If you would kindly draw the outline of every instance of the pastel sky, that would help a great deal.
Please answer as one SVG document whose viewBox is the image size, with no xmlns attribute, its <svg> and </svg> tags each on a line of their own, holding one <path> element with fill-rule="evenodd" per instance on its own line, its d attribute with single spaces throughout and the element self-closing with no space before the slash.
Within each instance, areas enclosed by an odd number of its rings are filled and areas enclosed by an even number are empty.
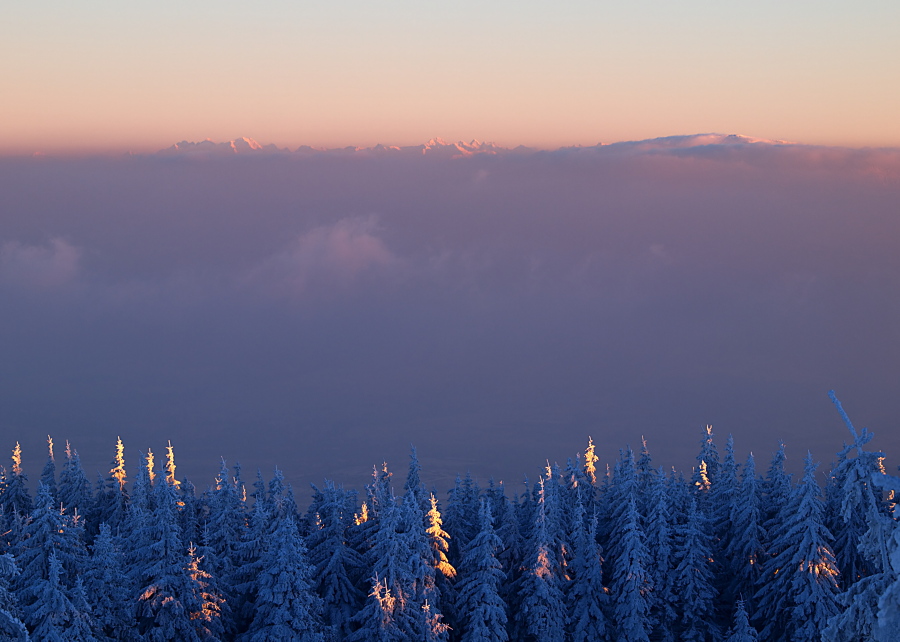
<svg viewBox="0 0 900 642">
<path fill-rule="evenodd" d="M 3 3 L 0 36 L 0 153 L 88 151 L 151 151 L 181 140 L 226 140 L 245 135 L 281 146 L 415 144 L 437 135 L 449 140 L 479 138 L 507 145 L 550 147 L 713 131 L 831 145 L 900 146 L 900 3 L 890 0 L 701 1 L 555 2 L 511 0 L 434 2 L 337 0 L 330 2 L 205 0 L 136 2 L 36 0 Z"/>
</svg>

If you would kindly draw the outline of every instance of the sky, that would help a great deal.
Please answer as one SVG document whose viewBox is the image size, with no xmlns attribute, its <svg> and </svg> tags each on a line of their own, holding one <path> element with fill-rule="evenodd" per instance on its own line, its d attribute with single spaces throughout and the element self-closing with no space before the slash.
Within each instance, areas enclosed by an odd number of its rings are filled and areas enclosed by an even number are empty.
<svg viewBox="0 0 900 642">
<path fill-rule="evenodd" d="M 107 469 L 119 434 L 130 462 L 172 440 L 180 466 L 202 488 L 218 470 L 218 457 L 270 474 L 276 464 L 298 486 L 327 477 L 358 487 L 382 460 L 402 471 L 411 442 L 418 447 L 426 479 L 445 489 L 458 472 L 518 481 L 583 450 L 592 435 L 603 463 L 645 436 L 659 464 L 689 470 L 706 424 L 712 424 L 721 444 L 733 432 L 741 459 L 752 451 L 765 461 L 783 438 L 796 471 L 808 447 L 826 465 L 847 435 L 826 395 L 834 387 L 856 423 L 870 427 L 887 453 L 898 452 L 900 287 L 900 121 L 900 5 L 892 0 L 613 2 L 383 2 L 37 1 L 5 4 L 0 13 L 0 418 L 1 449 L 21 441 L 33 478 L 43 463 L 45 435 L 75 444 L 89 472 Z M 233 141 L 245 136 L 280 148 L 410 146 L 404 151 L 248 153 L 181 151 L 156 154 L 181 141 Z M 494 141 L 496 154 L 452 146 L 415 147 L 433 139 Z M 714 132 L 752 138 L 691 137 Z"/>
<path fill-rule="evenodd" d="M 244 136 L 281 146 L 412 145 L 439 136 L 448 140 L 489 140 L 511 147 L 521 144 L 546 148 L 708 132 L 733 133 L 814 144 L 861 146 L 900 146 L 900 47 L 895 36 L 900 25 L 900 6 L 892 0 L 817 0 L 736 2 L 638 0 L 626 3 L 574 1 L 414 2 L 410 0 L 252 3 L 222 0 L 132 2 L 39 0 L 4 4 L 0 32 L 0 153 L 148 152 L 182 140 L 229 140 Z"/>
</svg>

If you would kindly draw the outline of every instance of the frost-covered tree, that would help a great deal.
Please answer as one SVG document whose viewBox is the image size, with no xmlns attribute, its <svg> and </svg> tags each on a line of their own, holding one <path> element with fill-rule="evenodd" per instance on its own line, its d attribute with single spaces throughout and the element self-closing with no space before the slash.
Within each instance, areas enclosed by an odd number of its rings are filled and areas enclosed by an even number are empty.
<svg viewBox="0 0 900 642">
<path fill-rule="evenodd" d="M 28 642 L 29 638 L 28 632 L 22 620 L 22 615 L 17 602 L 11 590 L 11 586 L 18 572 L 13 555 L 3 553 L 0 557 L 0 639 L 12 642 Z"/>
<path fill-rule="evenodd" d="M 52 439 L 48 434 L 48 457 L 41 474 L 40 481 L 48 490 L 50 495 L 55 500 L 57 496 L 56 467 Z"/>
<path fill-rule="evenodd" d="M 576 526 L 573 541 L 573 553 L 566 569 L 569 578 L 565 591 L 567 611 L 567 640 L 574 642 L 600 642 L 611 638 L 613 627 L 609 617 L 609 596 L 603 580 L 603 561 L 596 537 L 596 519 L 592 518 L 586 526 L 583 515 L 584 511 L 579 500 L 576 506 L 575 522 Z"/>
<path fill-rule="evenodd" d="M 648 642 L 652 624 L 649 616 L 652 579 L 648 570 L 651 562 L 635 501 L 632 496 L 627 502 L 627 509 L 611 543 L 611 556 L 613 560 L 612 598 L 614 602 L 614 617 L 616 628 L 616 640 L 622 642 Z"/>
<path fill-rule="evenodd" d="M 739 599 L 736 604 L 733 627 L 729 629 L 724 642 L 757 642 L 759 638 L 756 630 L 750 625 L 747 612 L 745 608 L 744 601 Z"/>
<path fill-rule="evenodd" d="M 236 483 L 236 478 L 232 477 L 223 458 L 212 491 L 207 501 L 208 505 L 204 543 L 206 549 L 204 553 L 212 573 L 224 583 L 226 599 L 232 599 L 236 596 L 230 587 L 236 568 L 240 562 L 239 557 L 239 549 L 246 527 L 246 517 L 245 506 Z"/>
<path fill-rule="evenodd" d="M 12 453 L 12 466 L 5 476 L 0 491 L 0 506 L 4 519 L 4 531 L 8 530 L 13 527 L 12 523 L 17 515 L 21 516 L 28 515 L 32 509 L 32 501 L 27 486 L 27 477 L 22 469 L 22 454 L 21 447 L 17 441 Z"/>
<path fill-rule="evenodd" d="M 455 486 L 450 492 L 444 515 L 444 521 L 449 532 L 453 534 L 453 538 L 450 542 L 450 560 L 455 562 L 466 545 L 478 533 L 478 516 L 480 496 L 480 488 L 468 472 L 465 478 L 456 477 Z"/>
<path fill-rule="evenodd" d="M 647 570 L 651 577 L 654 589 L 650 596 L 650 614 L 655 635 L 661 642 L 671 642 L 675 640 L 676 624 L 679 615 L 676 610 L 677 594 L 674 569 L 675 565 L 674 535 L 673 528 L 675 521 L 670 509 L 669 494 L 664 473 L 660 470 L 650 491 L 649 504 L 649 512 L 646 522 L 646 540 L 652 562 Z"/>
<path fill-rule="evenodd" d="M 84 586 L 98 629 L 109 639 L 124 641 L 139 640 L 134 631 L 131 578 L 127 571 L 116 541 L 108 524 L 102 524 L 94 541 L 92 554 L 84 574 Z"/>
<path fill-rule="evenodd" d="M 201 593 L 203 588 L 189 571 L 190 559 L 184 544 L 181 540 L 177 516 L 177 505 L 175 489 L 161 477 L 153 490 L 153 510 L 141 510 L 136 521 L 140 528 L 131 535 L 138 541 L 131 558 L 134 564 L 133 577 L 137 591 L 136 612 L 138 631 L 144 640 L 160 642 L 176 639 L 191 642 L 208 639 L 207 628 L 201 616 L 203 607 Z"/>
<path fill-rule="evenodd" d="M 319 499 L 316 514 L 316 521 L 307 539 L 309 562 L 313 569 L 312 578 L 314 589 L 323 601 L 324 621 L 340 640 L 351 632 L 351 619 L 360 608 L 364 596 L 355 583 L 363 572 L 363 561 L 360 556 L 348 543 L 347 530 L 353 519 L 352 506 L 346 493 L 330 481 L 326 481 L 324 489 L 317 492 Z"/>
<path fill-rule="evenodd" d="M 353 619 L 359 624 L 359 628 L 347 638 L 351 642 L 406 642 L 410 639 L 398 625 L 395 619 L 395 613 L 398 607 L 397 597 L 393 595 L 385 580 L 374 576 L 371 590 L 366 599 L 362 610 Z"/>
<path fill-rule="evenodd" d="M 480 531 L 467 546 L 460 564 L 460 573 L 457 589 L 457 600 L 456 605 L 459 615 L 462 642 L 506 642 L 508 638 L 506 628 L 507 618 L 505 604 L 498 593 L 505 576 L 495 555 L 503 543 L 494 531 L 488 502 L 483 498 L 479 515 Z"/>
<path fill-rule="evenodd" d="M 897 524 L 898 510 L 895 503 L 893 510 L 895 523 L 887 543 L 889 552 L 890 572 L 885 574 L 890 578 L 890 583 L 881 594 L 878 601 L 878 608 L 877 625 L 873 631 L 875 640 L 879 642 L 900 642 L 900 528 Z M 874 476 L 872 481 L 895 500 L 900 494 L 900 477 L 884 475 L 884 477 Z"/>
<path fill-rule="evenodd" d="M 699 491 L 709 491 L 718 474 L 719 470 L 720 462 L 718 449 L 714 442 L 714 436 L 711 425 L 707 425 L 703 436 L 700 443 L 701 447 L 696 459 L 697 463 L 691 480 L 694 488 Z"/>
<path fill-rule="evenodd" d="M 731 509 L 731 534 L 728 540 L 726 557 L 727 563 L 725 583 L 727 587 L 724 592 L 728 596 L 751 596 L 761 587 L 763 580 L 763 563 L 766 558 L 766 543 L 767 537 L 763 525 L 763 512 L 759 482 L 756 474 L 754 457 L 751 452 L 748 456 L 742 472 L 740 488 L 736 491 L 737 495 Z M 746 602 L 742 599 L 743 608 L 747 609 Z"/>
<path fill-rule="evenodd" d="M 18 598 L 24 612 L 26 625 L 33 628 L 36 606 L 40 599 L 41 582 L 49 580 L 51 558 L 56 559 L 59 567 L 56 581 L 67 588 L 72 587 L 83 568 L 86 556 L 82 536 L 82 529 L 73 516 L 63 514 L 58 505 L 54 507 L 54 501 L 46 487 L 40 484 L 33 511 L 22 530 L 21 539 L 16 552 L 17 564 L 21 570 L 17 580 Z"/>
<path fill-rule="evenodd" d="M 34 639 L 43 642 L 68 642 L 72 641 L 87 642 L 96 642 L 90 613 L 77 607 L 67 595 L 65 587 L 60 583 L 61 564 L 52 551 L 49 560 L 49 577 L 38 581 L 35 591 L 39 596 L 32 614 L 33 627 L 32 632 Z M 78 602 L 84 603 L 83 596 Z"/>
<path fill-rule="evenodd" d="M 66 514 L 85 516 L 93 509 L 93 495 L 90 483 L 81 465 L 77 451 L 66 441 L 66 460 L 59 477 L 58 492 L 58 498 L 65 510 Z"/>
<path fill-rule="evenodd" d="M 675 585 L 681 606 L 680 629 L 679 639 L 685 642 L 701 642 L 712 639 L 717 639 L 719 631 L 714 618 L 715 614 L 714 599 L 716 594 L 713 586 L 712 557 L 712 539 L 710 522 L 693 499 L 689 508 L 686 523 L 677 529 L 675 557 L 678 561 L 674 570 Z"/>
<path fill-rule="evenodd" d="M 841 518 L 855 532 L 862 530 L 858 524 L 861 518 L 865 524 L 865 529 L 858 537 L 857 549 L 860 557 L 854 568 L 867 574 L 857 576 L 853 583 L 848 582 L 846 590 L 838 598 L 839 606 L 843 607 L 842 612 L 832 618 L 822 637 L 827 642 L 844 642 L 875 638 L 878 627 L 879 600 L 888 590 L 895 577 L 890 558 L 890 540 L 897 526 L 880 484 L 886 477 L 883 462 L 884 454 L 864 448 L 874 436 L 864 428 L 858 433 L 832 390 L 829 394 L 852 437 L 855 454 L 842 471 Z"/>
<path fill-rule="evenodd" d="M 117 438 L 116 450 L 109 475 L 104 482 L 101 492 L 97 493 L 94 503 L 94 511 L 91 521 L 98 528 L 101 523 L 109 524 L 114 531 L 125 522 L 130 497 L 127 488 L 127 476 L 125 467 L 124 446 L 121 438 Z"/>
<path fill-rule="evenodd" d="M 779 641 L 808 641 L 819 640 L 827 622 L 838 610 L 835 598 L 838 591 L 837 577 L 838 571 L 831 548 L 831 535 L 824 526 L 820 490 L 815 479 L 816 466 L 809 454 L 806 459 L 804 478 L 783 507 L 778 516 L 779 525 L 772 535 L 771 548 L 775 553 L 764 565 L 765 583 L 757 593 L 758 613 L 763 616 L 765 623 L 761 633 L 766 640 Z"/>
<path fill-rule="evenodd" d="M 521 639 L 539 642 L 562 642 L 564 637 L 566 618 L 562 588 L 563 578 L 561 574 L 551 532 L 552 527 L 548 514 L 553 512 L 553 508 L 548 505 L 548 498 L 554 495 L 545 494 L 545 482 L 542 478 L 539 484 L 536 519 L 526 558 L 523 572 L 519 580 L 518 593 L 519 609 L 517 615 L 519 622 L 519 629 L 523 634 Z"/>
</svg>

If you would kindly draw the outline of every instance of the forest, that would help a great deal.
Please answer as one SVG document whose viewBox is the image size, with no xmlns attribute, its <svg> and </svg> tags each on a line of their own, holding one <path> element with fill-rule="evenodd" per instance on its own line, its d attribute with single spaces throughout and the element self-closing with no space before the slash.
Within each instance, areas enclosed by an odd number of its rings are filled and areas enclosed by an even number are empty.
<svg viewBox="0 0 900 642">
<path fill-rule="evenodd" d="M 758 466 L 752 455 L 738 463 L 730 436 L 720 451 L 710 427 L 702 432 L 697 460 L 689 474 L 656 468 L 645 442 L 637 451 L 624 447 L 613 464 L 600 467 L 593 443 L 563 466 L 552 464 L 514 492 L 499 483 L 478 484 L 470 475 L 459 477 L 445 498 L 425 487 L 414 447 L 403 482 L 384 465 L 374 469 L 371 483 L 360 493 L 327 481 L 312 490 L 311 504 L 302 509 L 278 468 L 268 480 L 259 472 L 248 482 L 240 466 L 222 462 L 213 486 L 199 491 L 188 479 L 177 479 L 172 445 L 159 461 L 148 451 L 129 479 L 122 440 L 117 441 L 110 471 L 91 483 L 70 444 L 58 466 L 53 441 L 35 489 L 22 469 L 18 443 L 0 482 L 3 533 L 0 542 L 0 640 L 402 642 L 775 641 L 900 641 L 900 538 L 894 500 L 900 478 L 886 473 L 883 453 L 868 449 L 872 432 L 857 431 L 832 394 L 851 437 L 825 472 L 808 454 L 799 480 L 785 470 L 785 445 L 778 445 L 771 460 Z"/>
</svg>

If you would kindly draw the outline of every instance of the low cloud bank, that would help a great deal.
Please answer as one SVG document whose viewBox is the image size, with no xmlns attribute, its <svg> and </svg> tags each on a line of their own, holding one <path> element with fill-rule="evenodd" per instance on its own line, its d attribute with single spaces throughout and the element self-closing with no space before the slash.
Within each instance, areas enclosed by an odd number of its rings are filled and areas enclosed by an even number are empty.
<svg viewBox="0 0 900 642">
<path fill-rule="evenodd" d="M 70 438 L 82 452 L 103 453 L 118 433 L 140 450 L 173 439 L 192 478 L 216 471 L 192 471 L 191 452 L 206 467 L 211 443 L 228 459 L 269 468 L 278 463 L 299 481 L 343 474 L 321 467 L 340 453 L 348 475 L 384 459 L 402 463 L 410 440 L 439 477 L 461 470 L 498 471 L 514 480 L 540 464 L 549 447 L 562 458 L 581 447 L 588 434 L 613 449 L 646 435 L 661 464 L 690 465 L 684 436 L 711 422 L 720 434 L 735 433 L 739 446 L 765 454 L 779 440 L 818 444 L 815 456 L 828 460 L 844 435 L 824 393 L 835 387 L 860 424 L 870 425 L 889 452 L 900 449 L 892 430 L 900 413 L 900 251 L 900 151 L 848 150 L 745 140 L 695 138 L 544 152 L 430 142 L 432 149 L 269 152 L 247 143 L 247 154 L 169 154 L 118 159 L 0 159 L 4 214 L 0 219 L 0 380 L 4 391 L 0 427 L 41 459 L 40 435 Z"/>
</svg>

